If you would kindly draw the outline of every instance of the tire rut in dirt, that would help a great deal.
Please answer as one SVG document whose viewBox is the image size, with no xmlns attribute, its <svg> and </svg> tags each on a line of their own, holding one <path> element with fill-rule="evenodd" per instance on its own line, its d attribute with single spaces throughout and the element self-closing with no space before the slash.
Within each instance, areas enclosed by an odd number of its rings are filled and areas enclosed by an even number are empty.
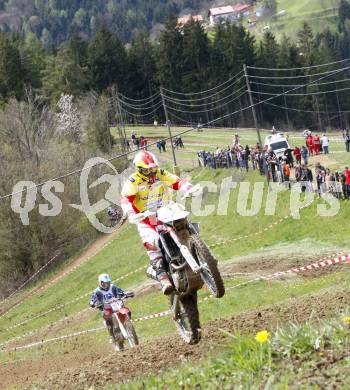
<svg viewBox="0 0 350 390">
<path fill-rule="evenodd" d="M 199 236 L 195 235 L 191 235 L 189 240 L 189 244 L 191 252 L 195 258 L 200 263 L 205 262 L 210 272 L 201 271 L 201 275 L 203 280 L 207 285 L 214 296 L 218 298 L 222 297 L 225 293 L 225 289 L 223 280 L 220 273 L 218 269 L 218 263 L 216 259 L 210 250 L 205 243 L 201 240 Z"/>
<path fill-rule="evenodd" d="M 238 314 L 230 318 L 213 320 L 206 324 L 203 330 L 203 341 L 195 346 L 179 342 L 179 335 L 170 335 L 151 340 L 145 340 L 141 346 L 121 352 L 121 359 L 116 363 L 113 354 L 106 356 L 101 351 L 101 356 L 92 358 L 91 363 L 87 363 L 86 355 L 80 358 L 81 365 L 70 369 L 58 367 L 45 366 L 46 362 L 37 367 L 30 361 L 19 363 L 16 369 L 16 379 L 17 385 L 23 383 L 19 388 L 23 388 L 31 382 L 40 380 L 44 381 L 36 384 L 36 389 L 45 390 L 49 389 L 56 390 L 84 390 L 93 385 L 96 389 L 103 389 L 108 384 L 120 383 L 126 380 L 151 374 L 156 374 L 165 369 L 177 367 L 182 362 L 190 360 L 196 362 L 207 356 L 209 352 L 216 353 L 227 341 L 227 336 L 219 328 L 231 332 L 239 331 L 243 334 L 253 335 L 256 331 L 264 329 L 271 331 L 282 323 L 289 321 L 301 323 L 314 319 L 332 318 L 340 312 L 344 312 L 350 304 L 350 288 L 342 288 L 335 291 L 328 291 L 292 299 L 276 304 L 267 305 Z M 0 375 L 6 375 L 7 383 L 14 383 L 14 367 L 10 373 L 0 369 Z M 32 370 L 37 368 L 37 375 L 33 376 Z M 80 341 L 84 346 L 84 339 Z M 43 379 L 43 369 L 45 374 Z"/>
</svg>

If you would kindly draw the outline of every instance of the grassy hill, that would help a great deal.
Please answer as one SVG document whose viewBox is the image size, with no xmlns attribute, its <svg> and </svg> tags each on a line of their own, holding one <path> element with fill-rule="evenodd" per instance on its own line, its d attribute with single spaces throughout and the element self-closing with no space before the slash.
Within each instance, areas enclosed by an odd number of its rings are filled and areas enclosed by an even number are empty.
<svg viewBox="0 0 350 390">
<path fill-rule="evenodd" d="M 306 21 L 311 25 L 314 33 L 321 32 L 327 27 L 332 30 L 337 28 L 339 0 L 300 0 L 296 1 L 284 0 L 277 0 L 277 13 L 285 10 L 285 14 L 274 19 L 270 18 L 265 18 L 259 21 L 255 27 L 249 29 L 260 38 L 264 31 L 264 26 L 270 26 L 270 30 L 279 38 L 284 34 L 285 34 L 292 39 L 296 37 L 296 32 L 300 29 L 303 22 Z"/>
<path fill-rule="evenodd" d="M 297 346 L 301 362 L 308 358 L 315 366 L 324 353 L 324 334 L 339 341 L 334 351 L 339 355 L 339 366 L 348 363 L 340 358 L 340 353 L 348 340 L 338 312 L 350 306 L 350 274 L 346 265 L 324 271 L 317 271 L 274 280 L 270 284 L 263 280 L 248 282 L 257 276 L 285 270 L 349 249 L 348 243 L 350 210 L 347 202 L 341 201 L 339 213 L 333 217 L 317 217 L 317 207 L 325 201 L 316 198 L 313 204 L 301 211 L 301 219 L 286 218 L 290 214 L 288 190 L 279 194 L 277 212 L 274 216 L 264 215 L 268 191 L 265 185 L 262 210 L 254 217 L 242 216 L 237 206 L 239 185 L 230 195 L 227 215 L 212 214 L 192 218 L 201 223 L 201 235 L 209 245 L 228 240 L 213 248 L 225 278 L 227 293 L 221 300 L 202 300 L 209 295 L 206 289 L 200 292 L 200 311 L 204 334 L 200 346 L 188 347 L 180 341 L 170 317 L 156 319 L 135 323 L 142 344 L 134 351 L 127 351 L 116 356 L 111 350 L 104 330 L 50 343 L 37 347 L 14 351 L 14 347 L 102 326 L 100 314 L 87 308 L 90 292 L 96 285 L 97 274 L 109 271 L 114 280 L 128 273 L 134 272 L 116 283 L 126 290 L 145 285 L 146 279 L 143 269 L 147 264 L 147 258 L 134 226 L 124 226 L 111 243 L 88 261 L 47 289 L 33 296 L 0 318 L 0 344 L 6 343 L 0 350 L 0 387 L 23 388 L 38 380 L 44 383 L 33 388 L 104 388 L 107 384 L 116 389 L 118 383 L 134 377 L 142 377 L 136 382 L 126 384 L 126 388 L 176 387 L 180 380 L 189 388 L 199 383 L 205 388 L 215 388 L 215 371 L 223 386 L 241 380 L 266 380 L 264 369 L 272 366 L 268 356 L 274 355 L 273 384 L 281 384 L 279 374 L 284 367 L 274 351 L 286 351 L 291 339 L 298 340 L 305 335 Z M 183 161 L 194 182 L 211 181 L 219 186 L 223 179 L 230 177 L 238 182 L 245 181 L 252 184 L 266 180 L 256 172 L 243 173 L 236 170 L 216 170 L 193 168 L 196 149 L 227 145 L 233 135 L 230 131 L 210 129 L 183 137 L 186 148 L 178 153 L 181 166 Z M 141 292 L 127 303 L 135 318 L 168 309 L 167 299 L 157 289 Z M 332 150 L 327 164 L 338 168 L 348 159 L 342 144 L 331 139 Z M 273 344 L 259 352 L 260 346 L 254 342 L 255 332 L 266 329 L 270 332 Z M 205 193 L 204 205 L 213 204 L 217 207 L 218 193 Z M 165 129 L 141 129 L 145 136 L 161 137 Z M 254 131 L 241 131 L 242 143 L 254 143 Z M 296 384 L 292 366 L 285 372 L 284 383 Z M 312 347 L 318 338 L 311 335 L 316 326 L 322 342 L 319 350 Z M 170 150 L 158 156 L 168 165 L 171 155 Z M 298 134 L 291 134 L 291 143 L 302 143 Z M 178 370 L 158 375 L 158 371 L 174 367 Z M 298 371 L 304 381 L 309 371 L 305 368 Z M 220 329 L 235 334 L 235 338 L 226 338 Z M 304 329 L 299 325 L 294 329 L 291 322 L 308 323 Z M 148 373 L 157 375 L 146 380 Z M 242 339 L 237 339 L 238 332 L 243 333 Z M 322 318 L 328 322 L 316 324 Z M 328 317 L 334 317 L 333 326 Z M 164 346 L 163 354 L 158 346 Z"/>
</svg>

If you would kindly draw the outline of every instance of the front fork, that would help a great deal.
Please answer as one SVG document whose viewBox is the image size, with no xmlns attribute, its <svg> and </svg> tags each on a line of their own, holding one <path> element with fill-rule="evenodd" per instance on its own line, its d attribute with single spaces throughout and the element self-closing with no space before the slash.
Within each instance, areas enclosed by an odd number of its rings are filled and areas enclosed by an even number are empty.
<svg viewBox="0 0 350 390">
<path fill-rule="evenodd" d="M 180 316 L 180 306 L 179 295 L 175 294 L 173 294 L 172 297 L 172 303 L 171 307 L 173 314 L 173 320 L 176 321 Z"/>
<path fill-rule="evenodd" d="M 113 313 L 114 317 L 116 320 L 122 335 L 126 340 L 128 337 L 126 330 L 123 323 L 120 319 L 118 315 L 118 313 Z"/>
<path fill-rule="evenodd" d="M 182 255 L 186 261 L 187 263 L 195 274 L 199 273 L 203 267 L 199 265 L 192 255 L 188 247 L 187 246 L 182 244 L 179 239 L 175 231 L 170 229 L 169 233 L 171 237 L 175 243 L 178 247 Z M 175 269 L 176 269 L 176 266 L 172 265 Z"/>
</svg>

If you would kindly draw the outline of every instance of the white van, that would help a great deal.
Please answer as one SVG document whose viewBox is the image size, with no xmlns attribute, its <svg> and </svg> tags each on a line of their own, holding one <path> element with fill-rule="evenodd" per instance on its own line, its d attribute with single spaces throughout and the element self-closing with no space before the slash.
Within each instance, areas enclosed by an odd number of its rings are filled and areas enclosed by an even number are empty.
<svg viewBox="0 0 350 390">
<path fill-rule="evenodd" d="M 265 138 L 265 143 L 264 145 L 273 150 L 277 157 L 278 158 L 283 157 L 285 150 L 290 148 L 290 146 L 286 138 L 283 133 L 279 133 L 275 134 L 269 135 Z"/>
</svg>

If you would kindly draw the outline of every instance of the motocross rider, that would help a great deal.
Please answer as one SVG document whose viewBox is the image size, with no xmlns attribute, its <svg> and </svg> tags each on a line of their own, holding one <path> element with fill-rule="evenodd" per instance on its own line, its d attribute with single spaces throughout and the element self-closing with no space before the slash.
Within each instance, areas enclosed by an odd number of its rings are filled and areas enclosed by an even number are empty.
<svg viewBox="0 0 350 390">
<path fill-rule="evenodd" d="M 108 331 L 110 338 L 111 343 L 115 342 L 113 331 L 112 311 L 110 305 L 105 302 L 115 298 L 121 298 L 125 295 L 124 291 L 111 283 L 111 279 L 109 274 L 101 274 L 98 278 L 98 286 L 93 292 L 91 297 L 90 306 L 98 309 L 103 312 L 104 323 Z"/>
<path fill-rule="evenodd" d="M 155 217 L 140 218 L 139 213 L 143 213 L 147 210 L 154 210 L 166 203 L 169 198 L 167 187 L 189 193 L 193 187 L 186 179 L 181 179 L 165 170 L 159 168 L 158 162 L 155 156 L 151 153 L 147 151 L 141 151 L 135 157 L 133 161 L 136 170 L 125 183 L 122 190 L 122 194 L 121 205 L 124 212 L 128 217 L 130 223 L 136 224 L 139 234 L 148 254 L 150 261 L 150 266 L 147 271 L 148 277 L 155 273 L 156 279 L 160 282 L 163 293 L 168 296 L 173 290 L 173 286 L 165 269 L 163 256 L 158 243 L 160 232 L 165 229 L 164 225 Z"/>
</svg>

